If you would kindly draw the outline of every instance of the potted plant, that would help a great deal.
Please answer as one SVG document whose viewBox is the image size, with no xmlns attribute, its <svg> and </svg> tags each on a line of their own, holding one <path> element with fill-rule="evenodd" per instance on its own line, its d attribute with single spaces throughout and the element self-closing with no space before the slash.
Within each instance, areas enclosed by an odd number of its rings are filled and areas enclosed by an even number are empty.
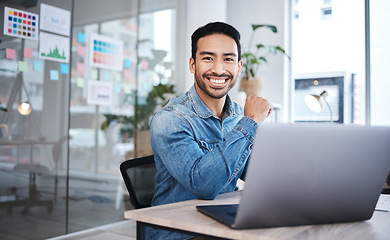
<svg viewBox="0 0 390 240">
<path fill-rule="evenodd" d="M 270 29 L 273 33 L 277 33 L 277 29 L 276 26 L 265 24 L 251 24 L 252 32 L 249 41 L 248 47 L 242 55 L 243 63 L 243 77 L 240 83 L 240 89 L 244 91 L 247 96 L 254 95 L 263 96 L 263 82 L 261 78 L 256 77 L 259 68 L 262 64 L 267 63 L 267 56 L 270 54 L 274 54 L 281 53 L 287 56 L 290 60 L 290 58 L 282 47 L 274 45 L 265 45 L 261 43 L 257 43 L 254 50 L 252 51 L 253 47 L 252 44 L 253 40 L 256 30 L 263 28 Z"/>
</svg>

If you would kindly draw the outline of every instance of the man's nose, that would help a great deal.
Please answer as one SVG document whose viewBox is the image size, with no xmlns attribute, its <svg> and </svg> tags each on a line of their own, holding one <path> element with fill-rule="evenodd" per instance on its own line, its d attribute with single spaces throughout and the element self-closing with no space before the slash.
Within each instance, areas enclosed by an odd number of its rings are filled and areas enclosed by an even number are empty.
<svg viewBox="0 0 390 240">
<path fill-rule="evenodd" d="M 213 65 L 212 72 L 218 75 L 219 75 L 223 74 L 225 71 L 223 63 L 220 61 L 215 61 Z"/>
</svg>

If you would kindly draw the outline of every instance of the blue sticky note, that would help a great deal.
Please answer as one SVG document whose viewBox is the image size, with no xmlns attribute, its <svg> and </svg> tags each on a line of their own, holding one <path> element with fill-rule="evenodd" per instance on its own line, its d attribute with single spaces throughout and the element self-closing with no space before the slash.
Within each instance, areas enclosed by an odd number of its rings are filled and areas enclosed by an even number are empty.
<svg viewBox="0 0 390 240">
<path fill-rule="evenodd" d="M 78 42 L 83 43 L 85 43 L 85 34 L 83 33 L 78 33 Z"/>
<path fill-rule="evenodd" d="M 128 60 L 127 57 L 124 62 L 125 67 L 130 67 L 131 66 L 131 62 L 129 58 Z"/>
<path fill-rule="evenodd" d="M 104 71 L 103 74 L 103 80 L 105 81 L 109 81 L 110 79 L 110 73 L 108 71 Z"/>
<path fill-rule="evenodd" d="M 115 84 L 114 87 L 114 92 L 119 94 L 121 91 L 121 86 L 119 84 Z"/>
<path fill-rule="evenodd" d="M 50 80 L 55 80 L 55 81 L 59 80 L 59 74 L 58 70 L 50 70 Z"/>
<path fill-rule="evenodd" d="M 69 74 L 69 69 L 68 64 L 61 64 L 60 68 L 61 74 Z"/>
<path fill-rule="evenodd" d="M 42 72 L 43 70 L 43 66 L 42 61 L 34 61 L 33 68 L 34 71 L 38 72 Z"/>
</svg>

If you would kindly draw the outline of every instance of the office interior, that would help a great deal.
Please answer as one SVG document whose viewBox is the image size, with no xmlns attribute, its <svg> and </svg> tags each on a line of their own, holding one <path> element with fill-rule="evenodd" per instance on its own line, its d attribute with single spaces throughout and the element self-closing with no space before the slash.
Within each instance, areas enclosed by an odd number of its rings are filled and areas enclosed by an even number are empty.
<svg viewBox="0 0 390 240">
<path fill-rule="evenodd" d="M 263 28 L 254 35 L 254 42 L 281 46 L 288 55 L 266 53 L 267 62 L 260 66 L 257 75 L 263 83 L 262 95 L 273 103 L 275 111 L 268 121 L 280 123 L 350 124 L 377 126 L 390 126 L 390 75 L 387 70 L 390 34 L 389 2 L 385 0 L 278 0 L 274 1 L 260 0 L 196 0 L 64 0 L 6 0 L 1 2 L 0 69 L 0 239 L 45 239 L 123 221 L 123 212 L 132 208 L 119 171 L 119 165 L 123 160 L 151 155 L 149 122 L 154 112 L 161 108 L 169 99 L 185 92 L 193 85 L 193 78 L 188 69 L 191 48 L 190 35 L 198 27 L 212 21 L 224 21 L 236 27 L 241 32 L 243 52 L 250 51 L 251 24 L 271 24 L 278 28 L 277 34 Z M 305 104 L 304 97 L 309 94 L 319 95 L 324 91 L 328 92 L 321 113 L 312 112 Z M 244 105 L 246 94 L 239 87 L 242 75 L 230 93 L 233 100 Z M 102 59 L 98 52 L 105 47 L 108 58 Z M 28 103 L 29 107 L 23 108 L 22 103 Z M 28 23 L 23 23 L 26 14 Z"/>
</svg>

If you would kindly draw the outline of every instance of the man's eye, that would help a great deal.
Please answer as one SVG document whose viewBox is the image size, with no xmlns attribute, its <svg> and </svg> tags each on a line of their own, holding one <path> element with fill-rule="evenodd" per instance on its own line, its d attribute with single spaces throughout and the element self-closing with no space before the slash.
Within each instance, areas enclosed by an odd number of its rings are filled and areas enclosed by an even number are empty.
<svg viewBox="0 0 390 240">
<path fill-rule="evenodd" d="M 235 60 L 232 58 L 226 58 L 225 61 L 229 61 L 230 62 Z"/>
<path fill-rule="evenodd" d="M 213 59 L 210 57 L 204 57 L 203 60 L 210 61 Z"/>
</svg>

